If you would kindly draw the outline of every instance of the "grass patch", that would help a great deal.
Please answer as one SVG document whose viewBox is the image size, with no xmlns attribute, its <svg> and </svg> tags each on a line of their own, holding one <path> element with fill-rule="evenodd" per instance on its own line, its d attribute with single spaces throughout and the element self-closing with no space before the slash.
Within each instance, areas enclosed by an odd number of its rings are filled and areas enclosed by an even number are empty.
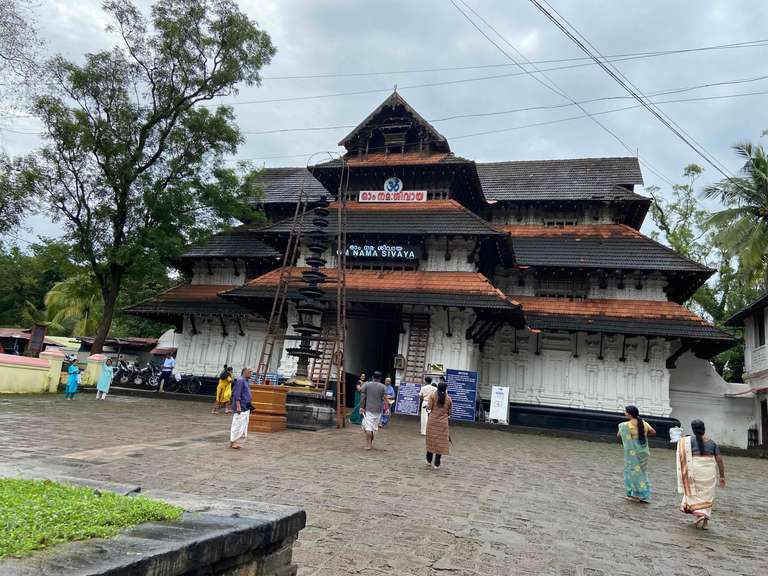
<svg viewBox="0 0 768 576">
<path fill-rule="evenodd" d="M 18 556 L 60 543 L 99 537 L 111 537 L 121 529 L 149 521 L 176 520 L 181 517 L 183 509 L 169 504 L 140 497 L 128 497 L 109 492 L 98 492 L 88 488 L 73 487 L 49 481 L 0 478 L 0 558 L 7 556 Z"/>
</svg>

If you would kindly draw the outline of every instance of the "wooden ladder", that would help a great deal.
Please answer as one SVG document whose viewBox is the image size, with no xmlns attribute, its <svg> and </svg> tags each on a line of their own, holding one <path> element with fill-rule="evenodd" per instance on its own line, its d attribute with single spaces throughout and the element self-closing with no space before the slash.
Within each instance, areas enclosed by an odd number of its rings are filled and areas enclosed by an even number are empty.
<svg viewBox="0 0 768 576">
<path fill-rule="evenodd" d="M 336 350 L 335 327 L 331 325 L 331 320 L 323 320 L 324 328 L 321 335 L 324 339 L 317 342 L 315 349 L 321 352 L 320 357 L 312 361 L 310 372 L 310 379 L 313 385 L 326 391 L 331 378 L 331 374 L 334 363 L 334 354 Z M 333 324 L 336 323 L 334 318 Z"/>
<path fill-rule="evenodd" d="M 425 370 L 427 350 L 430 328 L 430 321 L 428 315 L 411 315 L 409 323 L 409 329 L 405 376 L 406 383 L 420 384 Z"/>
</svg>

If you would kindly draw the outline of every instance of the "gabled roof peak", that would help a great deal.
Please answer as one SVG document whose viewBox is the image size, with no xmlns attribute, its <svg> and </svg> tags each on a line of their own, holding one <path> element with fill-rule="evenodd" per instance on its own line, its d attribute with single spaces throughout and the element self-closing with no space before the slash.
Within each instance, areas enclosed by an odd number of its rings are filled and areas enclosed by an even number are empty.
<svg viewBox="0 0 768 576">
<path fill-rule="evenodd" d="M 366 148 L 365 152 L 385 151 L 392 146 L 406 147 L 416 145 L 422 146 L 428 145 L 435 150 L 445 152 L 451 152 L 446 138 L 408 104 L 404 98 L 395 90 L 355 128 L 339 142 L 339 146 L 344 146 L 348 152 L 358 151 L 362 146 Z"/>
</svg>

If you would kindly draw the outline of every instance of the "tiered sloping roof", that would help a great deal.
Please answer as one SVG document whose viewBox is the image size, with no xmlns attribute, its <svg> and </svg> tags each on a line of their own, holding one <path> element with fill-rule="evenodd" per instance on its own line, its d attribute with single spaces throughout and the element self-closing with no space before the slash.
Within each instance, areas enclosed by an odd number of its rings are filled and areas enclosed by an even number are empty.
<svg viewBox="0 0 768 576">
<path fill-rule="evenodd" d="M 669 297 L 678 302 L 684 302 L 714 271 L 645 236 L 629 226 L 620 224 L 604 224 L 555 227 L 529 225 L 496 227 L 510 234 L 516 265 L 543 268 L 579 268 L 596 270 L 660 271 L 670 279 L 668 290 Z"/>
<path fill-rule="evenodd" d="M 454 200 L 431 200 L 426 202 L 402 203 L 369 203 L 347 202 L 347 234 L 420 235 L 442 235 L 502 237 L 503 233 L 496 229 L 486 221 Z M 264 234 L 282 234 L 290 232 L 293 219 L 287 219 L 258 231 Z M 337 224 L 337 203 L 332 203 L 330 207 L 329 230 L 335 231 Z M 304 231 L 312 229 L 311 219 L 305 218 Z"/>
<path fill-rule="evenodd" d="M 580 200 L 648 200 L 632 191 L 633 186 L 642 184 L 643 180 L 638 159 L 631 157 L 593 158 L 477 163 L 477 170 L 486 200 L 509 201 Z"/>
<path fill-rule="evenodd" d="M 185 284 L 174 287 L 138 304 L 125 308 L 127 312 L 146 317 L 156 317 L 165 318 L 178 316 L 186 314 L 215 315 L 243 315 L 252 313 L 249 309 L 242 307 L 238 303 L 221 298 L 219 294 L 235 287 L 234 286 L 222 285 Z"/>
<path fill-rule="evenodd" d="M 705 349 L 713 355 L 732 346 L 735 340 L 731 335 L 704 320 L 688 309 L 674 302 L 661 301 L 607 299 L 575 299 L 522 296 L 514 296 L 523 307 L 527 322 L 531 327 L 539 329 L 596 332 L 676 338 L 698 341 L 700 349 Z"/>
<path fill-rule="evenodd" d="M 262 196 L 251 200 L 252 204 L 282 204 L 298 202 L 301 191 L 305 190 L 311 200 L 316 200 L 324 195 L 328 195 L 328 191 L 324 187 L 312 174 L 306 167 L 286 167 L 282 168 L 264 168 L 256 179 L 256 183 L 262 192 Z"/>
<path fill-rule="evenodd" d="M 353 270 L 347 270 L 346 277 L 347 300 L 351 302 L 361 302 L 447 306 L 504 310 L 519 312 L 519 304 L 494 287 L 483 274 L 472 272 L 403 271 Z M 229 290 L 224 296 L 231 299 L 273 298 L 282 270 L 277 269 L 252 280 L 243 286 Z M 289 295 L 297 298 L 301 275 L 306 268 L 291 268 L 290 273 L 292 279 L 289 283 Z M 330 280 L 326 285 L 328 299 L 335 299 L 335 269 L 324 269 Z"/>
<path fill-rule="evenodd" d="M 749 304 L 726 320 L 724 325 L 736 327 L 740 327 L 743 323 L 744 319 L 767 307 L 768 307 L 768 291 L 749 303 Z"/>
<path fill-rule="evenodd" d="M 272 247 L 264 242 L 259 235 L 255 233 L 256 228 L 243 226 L 215 235 L 205 243 L 191 248 L 181 256 L 181 260 L 228 259 L 281 259 L 281 254 Z"/>
</svg>

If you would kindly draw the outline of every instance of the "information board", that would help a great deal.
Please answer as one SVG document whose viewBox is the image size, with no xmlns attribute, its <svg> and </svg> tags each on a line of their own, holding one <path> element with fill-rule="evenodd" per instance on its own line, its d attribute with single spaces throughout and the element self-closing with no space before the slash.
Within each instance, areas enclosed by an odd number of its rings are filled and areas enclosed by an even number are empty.
<svg viewBox="0 0 768 576">
<path fill-rule="evenodd" d="M 493 386 L 491 393 L 490 412 L 489 416 L 491 420 L 497 420 L 499 423 L 508 424 L 509 398 L 509 387 L 503 387 Z"/>
<path fill-rule="evenodd" d="M 414 415 L 418 415 L 420 385 L 411 383 L 401 382 L 398 391 L 395 406 L 395 413 Z"/>
<path fill-rule="evenodd" d="M 276 372 L 268 372 L 263 376 L 258 376 L 254 379 L 256 384 L 262 384 L 264 380 L 269 380 L 271 385 L 278 385 L 279 381 L 279 374 Z"/>
<path fill-rule="evenodd" d="M 476 417 L 476 407 L 478 376 L 477 372 L 447 369 L 445 375 L 448 393 L 452 400 L 453 405 L 451 418 L 455 420 L 470 421 L 475 421 Z"/>
</svg>

